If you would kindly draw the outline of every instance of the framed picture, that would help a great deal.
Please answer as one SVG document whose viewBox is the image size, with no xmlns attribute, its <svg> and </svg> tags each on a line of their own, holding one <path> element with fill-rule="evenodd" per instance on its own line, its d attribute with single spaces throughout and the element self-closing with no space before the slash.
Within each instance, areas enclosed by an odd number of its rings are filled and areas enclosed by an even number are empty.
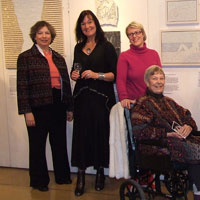
<svg viewBox="0 0 200 200">
<path fill-rule="evenodd" d="M 166 24 L 182 24 L 195 23 L 199 23 L 198 0 L 166 0 Z"/>
<path fill-rule="evenodd" d="M 120 31 L 112 31 L 108 32 L 105 32 L 105 36 L 109 42 L 111 42 L 115 48 L 117 54 L 119 57 L 119 55 L 121 51 L 121 42 Z"/>
<path fill-rule="evenodd" d="M 162 64 L 165 65 L 200 65 L 200 30 L 176 30 L 170 31 L 172 30 L 169 30 L 165 31 L 161 31 L 161 56 Z"/>
</svg>

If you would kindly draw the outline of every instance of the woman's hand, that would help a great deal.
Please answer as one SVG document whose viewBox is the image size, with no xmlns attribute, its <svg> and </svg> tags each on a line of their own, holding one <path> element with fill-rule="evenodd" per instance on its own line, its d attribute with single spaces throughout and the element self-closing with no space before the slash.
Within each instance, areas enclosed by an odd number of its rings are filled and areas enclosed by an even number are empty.
<svg viewBox="0 0 200 200">
<path fill-rule="evenodd" d="M 184 124 L 186 125 L 184 125 L 180 127 L 178 127 L 176 128 L 177 132 L 173 132 L 167 133 L 167 137 L 176 137 L 182 139 L 184 138 L 185 139 L 188 137 L 192 130 L 192 127 L 188 125 Z"/>
<path fill-rule="evenodd" d="M 131 104 L 133 104 L 137 101 L 135 100 L 128 99 L 124 99 L 120 101 L 121 105 L 122 105 L 122 107 L 130 109 L 131 108 Z"/>
<path fill-rule="evenodd" d="M 81 78 L 88 79 L 92 78 L 93 79 L 98 79 L 98 73 L 94 72 L 90 70 L 86 70 L 81 74 Z"/>
<path fill-rule="evenodd" d="M 25 116 L 26 125 L 29 126 L 35 126 L 35 120 L 32 112 L 30 113 L 26 113 L 24 114 Z"/>
<path fill-rule="evenodd" d="M 182 126 L 177 128 L 177 131 L 185 138 L 187 138 L 190 133 L 191 133 L 192 129 L 192 127 L 186 124 L 185 124 Z"/>
<path fill-rule="evenodd" d="M 79 80 L 80 76 L 80 72 L 75 70 L 73 71 L 72 71 L 71 75 L 71 79 L 75 81 L 77 81 L 78 78 Z"/>
<path fill-rule="evenodd" d="M 71 122 L 73 119 L 73 112 L 69 111 L 67 111 L 67 121 Z"/>
<path fill-rule="evenodd" d="M 182 135 L 181 135 L 176 132 L 169 132 L 168 134 L 167 132 L 167 137 L 175 137 L 180 139 L 184 139 Z"/>
</svg>

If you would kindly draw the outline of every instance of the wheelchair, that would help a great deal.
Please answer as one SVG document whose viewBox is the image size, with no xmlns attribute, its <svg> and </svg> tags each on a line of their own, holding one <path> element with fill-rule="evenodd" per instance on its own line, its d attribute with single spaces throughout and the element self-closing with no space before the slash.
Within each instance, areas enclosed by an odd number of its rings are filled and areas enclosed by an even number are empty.
<svg viewBox="0 0 200 200">
<path fill-rule="evenodd" d="M 186 169 L 186 165 L 172 162 L 169 155 L 149 155 L 144 153 L 139 150 L 139 145 L 148 145 L 163 148 L 167 147 L 159 141 L 148 140 L 140 141 L 135 140 L 132 135 L 132 128 L 130 118 L 130 111 L 127 109 L 125 109 L 125 117 L 127 126 L 128 136 L 128 152 L 129 168 L 131 179 L 125 181 L 121 184 L 119 192 L 120 196 L 120 200 L 135 200 L 139 199 L 143 200 L 152 199 L 158 196 L 169 199 L 175 200 L 178 198 L 183 198 L 187 200 L 187 194 L 189 190 L 189 183 L 188 174 Z M 161 187 L 161 182 L 166 188 L 164 192 L 161 190 L 165 187 Z M 151 181 L 152 174 L 155 174 Z M 147 183 L 145 186 L 141 183 Z M 140 172 L 144 172 L 143 174 Z"/>
</svg>

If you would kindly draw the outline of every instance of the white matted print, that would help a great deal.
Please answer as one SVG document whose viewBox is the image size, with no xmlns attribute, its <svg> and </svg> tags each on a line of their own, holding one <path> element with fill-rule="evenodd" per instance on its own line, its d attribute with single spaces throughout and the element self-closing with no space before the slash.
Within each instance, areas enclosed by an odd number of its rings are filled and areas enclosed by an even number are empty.
<svg viewBox="0 0 200 200">
<path fill-rule="evenodd" d="M 176 30 L 170 31 L 172 30 L 169 30 L 165 31 L 161 31 L 161 54 L 162 64 L 167 65 L 200 65 L 200 30 Z"/>
<path fill-rule="evenodd" d="M 166 0 L 166 24 L 180 24 L 195 23 L 199 23 L 199 17 L 198 0 Z"/>
</svg>

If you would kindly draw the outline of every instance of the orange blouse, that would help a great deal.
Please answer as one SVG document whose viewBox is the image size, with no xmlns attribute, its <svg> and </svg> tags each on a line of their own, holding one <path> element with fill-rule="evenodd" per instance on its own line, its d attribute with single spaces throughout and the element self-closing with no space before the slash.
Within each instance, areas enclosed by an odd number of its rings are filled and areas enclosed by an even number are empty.
<svg viewBox="0 0 200 200">
<path fill-rule="evenodd" d="M 50 52 L 46 53 L 44 51 L 44 54 L 48 62 L 50 70 L 51 81 L 51 85 L 53 89 L 54 88 L 60 89 L 61 87 L 60 78 L 60 74 L 57 68 L 52 59 L 52 54 Z"/>
</svg>

